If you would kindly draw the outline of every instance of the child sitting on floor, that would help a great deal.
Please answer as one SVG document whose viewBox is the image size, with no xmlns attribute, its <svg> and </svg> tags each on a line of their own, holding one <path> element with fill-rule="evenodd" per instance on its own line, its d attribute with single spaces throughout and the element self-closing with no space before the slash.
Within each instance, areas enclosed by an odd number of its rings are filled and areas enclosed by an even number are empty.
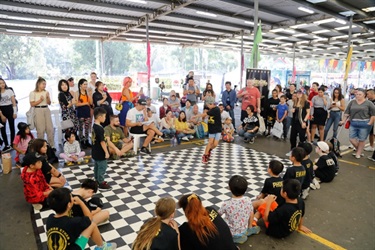
<svg viewBox="0 0 375 250">
<path fill-rule="evenodd" d="M 173 220 L 175 213 L 176 207 L 176 203 L 173 199 L 169 197 L 161 198 L 156 202 L 155 211 L 155 217 L 148 219 L 141 227 L 135 240 L 132 245 L 132 250 L 156 249 L 160 249 L 179 250 L 179 231 L 178 224 Z"/>
<path fill-rule="evenodd" d="M 95 180 L 89 179 L 85 179 L 81 184 L 80 188 L 72 191 L 73 197 L 79 197 L 82 201 L 90 211 L 90 219 L 97 224 L 103 223 L 109 219 L 109 210 L 102 210 L 103 205 L 99 197 L 91 197 L 96 193 L 98 189 L 98 184 Z M 78 205 L 74 205 L 72 208 L 72 213 L 70 214 L 74 217 L 79 216 L 84 216 L 83 209 Z"/>
<path fill-rule="evenodd" d="M 13 147 L 16 151 L 16 155 L 15 159 L 17 167 L 21 167 L 21 164 L 26 153 L 28 146 L 29 143 L 34 137 L 30 131 L 29 125 L 23 122 L 19 122 L 17 126 L 18 130 L 19 130 L 13 142 Z"/>
<path fill-rule="evenodd" d="M 22 164 L 23 168 L 21 175 L 24 185 L 24 194 L 26 201 L 32 204 L 35 210 L 40 210 L 46 203 L 46 199 L 51 191 L 53 190 L 47 183 L 43 174 L 41 170 L 42 166 L 42 162 L 40 158 L 37 157 L 35 153 L 27 153 L 24 158 Z"/>
<path fill-rule="evenodd" d="M 76 139 L 75 134 L 68 131 L 68 132 L 65 133 L 65 137 L 66 141 L 64 144 L 64 152 L 59 155 L 60 158 L 63 158 L 68 166 L 74 165 L 74 163 L 81 163 L 84 161 L 83 157 L 85 156 L 85 152 L 81 151 L 80 144 Z"/>
<path fill-rule="evenodd" d="M 47 237 L 47 244 L 50 250 L 55 249 L 85 249 L 90 237 L 96 245 L 95 250 L 102 250 L 100 249 L 113 250 L 118 246 L 114 243 L 109 243 L 103 242 L 102 238 L 96 223 L 91 221 L 89 217 L 90 215 L 90 211 L 79 197 L 72 197 L 70 190 L 63 188 L 58 188 L 51 192 L 48 197 L 48 203 L 50 208 L 54 210 L 57 214 L 50 214 L 46 221 Z M 69 217 L 73 205 L 79 205 L 82 209 L 85 216 L 81 217 Z"/>
<path fill-rule="evenodd" d="M 233 134 L 234 132 L 234 127 L 232 123 L 232 119 L 231 117 L 227 117 L 223 125 L 223 141 L 228 142 L 233 142 L 234 140 Z"/>
<path fill-rule="evenodd" d="M 315 149 L 317 154 L 320 156 L 313 167 L 315 175 L 314 179 L 318 182 L 330 182 L 334 179 L 336 171 L 336 166 L 334 160 L 328 155 L 329 151 L 329 147 L 327 143 L 323 141 L 318 141 L 320 142 L 316 142 L 317 146 Z"/>
<path fill-rule="evenodd" d="M 260 232 L 260 228 L 258 226 L 252 227 L 253 217 L 254 216 L 253 211 L 252 203 L 249 197 L 244 196 L 248 186 L 248 184 L 245 178 L 238 175 L 233 175 L 229 181 L 229 187 L 232 194 L 232 198 L 226 201 L 224 201 L 221 207 L 218 211 L 220 215 L 225 215 L 224 219 L 227 223 L 231 231 L 234 243 L 242 244 L 247 241 L 248 237 L 254 234 L 258 234 Z"/>
<path fill-rule="evenodd" d="M 312 147 L 311 143 L 307 142 L 299 142 L 298 147 L 304 148 L 305 152 L 305 156 L 301 163 L 304 167 L 306 171 L 306 174 L 303 182 L 301 187 L 302 189 L 301 198 L 305 200 L 309 194 L 310 188 L 311 185 L 315 184 L 311 182 L 314 178 L 313 163 L 310 158 L 310 155 L 312 151 Z"/>
<path fill-rule="evenodd" d="M 301 186 L 304 181 L 306 175 L 306 171 L 304 167 L 301 163 L 304 158 L 306 153 L 304 149 L 300 147 L 297 147 L 292 149 L 291 154 L 289 158 L 293 165 L 292 166 L 287 168 L 286 172 L 283 177 L 283 180 L 290 179 L 296 179 L 300 182 Z"/>
</svg>

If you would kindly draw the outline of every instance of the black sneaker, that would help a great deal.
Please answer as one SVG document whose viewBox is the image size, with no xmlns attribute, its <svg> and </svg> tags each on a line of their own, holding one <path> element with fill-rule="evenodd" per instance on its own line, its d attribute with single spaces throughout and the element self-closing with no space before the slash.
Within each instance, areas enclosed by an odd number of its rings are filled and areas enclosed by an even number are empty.
<svg viewBox="0 0 375 250">
<path fill-rule="evenodd" d="M 251 138 L 249 141 L 250 144 L 254 144 L 255 140 L 255 138 Z"/>
<path fill-rule="evenodd" d="M 11 151 L 13 148 L 10 146 L 8 145 L 4 147 L 2 151 L 5 152 Z"/>
<path fill-rule="evenodd" d="M 146 147 L 142 147 L 140 151 L 141 154 L 151 154 L 151 153 Z"/>
<path fill-rule="evenodd" d="M 104 181 L 103 183 L 102 181 L 101 185 L 100 183 L 98 189 L 101 191 L 108 191 L 112 190 L 112 188 L 108 183 Z"/>
</svg>

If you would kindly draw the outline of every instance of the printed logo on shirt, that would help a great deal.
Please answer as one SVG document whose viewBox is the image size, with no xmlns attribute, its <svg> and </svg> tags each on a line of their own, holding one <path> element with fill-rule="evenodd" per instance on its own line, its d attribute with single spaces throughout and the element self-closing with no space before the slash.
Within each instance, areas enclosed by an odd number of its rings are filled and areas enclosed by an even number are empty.
<svg viewBox="0 0 375 250">
<path fill-rule="evenodd" d="M 119 133 L 114 132 L 112 133 L 110 138 L 111 142 L 116 143 L 120 140 L 121 137 Z"/>
<path fill-rule="evenodd" d="M 277 182 L 273 182 L 272 184 L 274 189 L 275 188 L 281 188 L 283 186 L 283 182 L 281 181 Z"/>
<path fill-rule="evenodd" d="M 302 211 L 300 210 L 298 210 L 294 212 L 289 221 L 289 228 L 290 232 L 292 232 L 298 229 L 298 227 L 300 223 L 300 221 L 302 217 Z"/>
<path fill-rule="evenodd" d="M 70 237 L 69 236 L 65 231 L 61 229 L 56 227 L 53 227 L 49 229 L 47 233 L 47 241 L 48 249 L 52 249 L 59 250 L 68 249 L 69 245 L 70 245 L 69 242 Z"/>
<path fill-rule="evenodd" d="M 209 116 L 208 123 L 210 124 L 214 124 L 215 123 L 214 118 L 214 116 Z"/>
<path fill-rule="evenodd" d="M 218 213 L 216 211 L 212 210 L 209 215 L 211 221 L 213 221 L 218 215 Z"/>
<path fill-rule="evenodd" d="M 326 162 L 327 166 L 331 166 L 335 165 L 335 163 L 333 159 L 327 159 Z"/>
<path fill-rule="evenodd" d="M 136 122 L 144 122 L 144 115 L 142 114 L 136 114 L 135 117 Z"/>
<path fill-rule="evenodd" d="M 296 178 L 302 177 L 306 176 L 306 171 L 305 170 L 303 171 L 297 171 L 296 174 Z"/>
</svg>

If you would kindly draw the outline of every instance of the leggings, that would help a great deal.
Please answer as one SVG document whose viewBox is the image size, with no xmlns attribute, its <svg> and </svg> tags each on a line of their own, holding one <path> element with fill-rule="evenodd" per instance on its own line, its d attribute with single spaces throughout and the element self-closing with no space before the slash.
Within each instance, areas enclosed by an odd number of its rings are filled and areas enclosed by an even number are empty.
<svg viewBox="0 0 375 250">
<path fill-rule="evenodd" d="M 60 153 L 59 157 L 64 159 L 65 161 L 66 162 L 73 161 L 73 159 L 69 157 L 68 156 L 68 155 L 64 153 Z M 85 156 L 85 152 L 83 151 L 82 151 L 78 154 L 74 154 L 78 156 L 78 160 L 80 158 L 83 158 Z"/>
<path fill-rule="evenodd" d="M 8 123 L 9 121 L 9 125 L 11 136 L 11 144 L 13 143 L 15 136 L 15 127 L 13 115 L 13 107 L 12 105 L 9 105 L 5 106 L 0 106 L 0 109 L 3 114 L 7 119 Z M 9 144 L 6 131 L 6 121 L 4 124 L 1 120 L 1 124 L 4 126 L 1 129 L 1 133 L 5 146 L 8 146 Z"/>
<path fill-rule="evenodd" d="M 87 118 L 79 118 L 79 139 L 82 140 L 88 140 L 89 138 L 89 132 L 91 124 L 91 118 L 89 117 Z M 85 131 L 85 136 L 83 136 L 83 128 Z"/>
<path fill-rule="evenodd" d="M 292 121 L 291 133 L 290 137 L 291 149 L 295 148 L 297 144 L 297 133 L 299 136 L 299 141 L 301 142 L 305 142 L 306 128 L 304 130 L 299 122 L 300 121 Z"/>
</svg>

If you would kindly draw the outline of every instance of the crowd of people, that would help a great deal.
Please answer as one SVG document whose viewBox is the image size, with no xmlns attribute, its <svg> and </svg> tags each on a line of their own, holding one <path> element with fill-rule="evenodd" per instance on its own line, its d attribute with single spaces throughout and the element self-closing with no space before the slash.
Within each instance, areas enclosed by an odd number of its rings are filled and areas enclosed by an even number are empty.
<svg viewBox="0 0 375 250">
<path fill-rule="evenodd" d="M 150 98 L 141 98 L 143 93 L 133 94 L 130 88 L 133 79 L 125 77 L 123 83 L 120 116 L 114 115 L 111 104 L 112 100 L 101 81 L 97 81 L 96 73 L 92 73 L 90 82 L 84 79 L 79 80 L 78 87 L 74 90 L 73 79 L 60 80 L 58 84 L 62 121 L 71 121 L 73 125 L 64 128 L 65 139 L 64 150 L 60 155 L 69 165 L 87 160 L 81 148 L 91 147 L 94 164 L 94 180 L 84 180 L 81 188 L 72 192 L 65 188 L 66 179 L 48 160 L 48 148 L 54 151 L 53 129 L 50 110 L 51 99 L 46 87 L 46 79 L 38 78 L 35 88 L 30 94 L 29 98 L 34 114 L 37 139 L 31 134 L 29 124 L 21 122 L 17 125 L 19 131 L 11 139 L 16 153 L 16 162 L 23 167 L 21 177 L 24 183 L 24 198 L 37 210 L 47 206 L 56 212 L 47 219 L 48 243 L 74 246 L 84 250 L 90 237 L 100 249 L 116 249 L 116 244 L 103 241 L 98 228 L 99 224 L 109 219 L 109 212 L 101 209 L 103 204 L 94 195 L 98 189 L 103 192 L 113 189 L 105 180 L 108 158 L 118 159 L 124 156 L 134 156 L 132 135 L 146 134 L 144 142 L 140 149 L 142 154 L 151 154 L 147 147 L 151 141 L 177 140 L 177 142 L 208 136 L 208 141 L 202 156 L 202 163 L 207 164 L 219 141 L 233 142 L 235 132 L 247 142 L 253 144 L 263 125 L 268 128 L 264 132 L 266 136 L 272 136 L 272 129 L 276 122 L 283 124 L 281 139 L 286 140 L 291 126 L 290 139 L 291 149 L 288 155 L 292 164 L 281 178 L 284 167 L 282 163 L 274 160 L 269 163 L 267 170 L 270 176 L 265 182 L 260 194 L 252 199 L 247 196 L 248 183 L 244 177 L 236 175 L 231 177 L 228 184 L 233 198 L 223 202 L 219 211 L 212 207 L 203 207 L 200 197 L 193 193 L 179 197 L 178 206 L 184 210 L 187 221 L 179 226 L 174 220 L 176 205 L 172 197 L 161 198 L 156 204 L 154 217 L 145 222 L 132 246 L 134 250 L 156 249 L 239 249 L 236 245 L 246 242 L 249 236 L 260 233 L 259 221 L 263 220 L 268 235 L 279 238 L 286 237 L 297 229 L 307 233 L 312 232 L 302 224 L 305 211 L 305 201 L 311 189 L 320 189 L 320 183 L 330 183 L 338 173 L 338 163 L 333 144 L 326 140 L 330 129 L 333 125 L 333 137 L 337 139 L 339 127 L 348 122 L 350 143 L 355 147 L 354 158 L 361 158 L 363 150 L 374 151 L 373 125 L 375 121 L 375 97 L 374 90 L 357 89 L 353 100 L 346 104 L 340 88 L 335 88 L 331 97 L 326 94 L 324 86 L 313 83 L 311 89 L 297 90 L 293 83 L 283 94 L 280 87 L 275 88 L 265 107 L 261 107 L 261 94 L 252 79 L 247 80 L 246 86 L 237 93 L 231 87 L 231 82 L 227 82 L 219 104 L 210 82 L 202 94 L 205 109 L 200 113 L 197 103 L 200 92 L 192 77 L 188 78 L 183 92 L 186 97 L 182 105 L 182 99 L 173 90 L 168 98 L 164 98 L 158 114 Z M 1 113 L 8 121 L 17 117 L 16 99 L 13 90 L 9 89 L 4 80 L 0 79 L 1 103 Z M 241 99 L 241 124 L 237 127 L 233 116 L 237 97 Z M 314 146 L 319 158 L 313 161 L 309 158 Z M 364 149 L 365 141 L 370 137 L 370 146 Z M 61 232 L 69 236 L 62 243 Z M 265 124 L 260 114 L 264 108 Z M 8 147 L 5 132 L 4 143 Z M 375 161 L 374 155 L 368 159 Z"/>
</svg>

